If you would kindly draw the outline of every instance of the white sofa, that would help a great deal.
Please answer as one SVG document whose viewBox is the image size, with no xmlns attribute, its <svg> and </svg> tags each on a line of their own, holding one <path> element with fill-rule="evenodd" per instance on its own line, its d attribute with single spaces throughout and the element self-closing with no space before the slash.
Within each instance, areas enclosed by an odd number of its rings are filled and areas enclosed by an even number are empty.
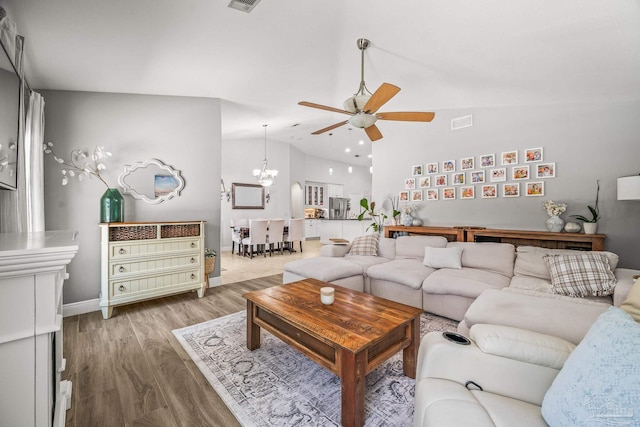
<svg viewBox="0 0 640 427">
<path fill-rule="evenodd" d="M 380 237 L 377 256 L 348 255 L 350 245 L 327 245 L 322 248 L 320 257 L 298 260 L 285 264 L 283 278 L 284 284 L 310 277 L 421 308 L 432 313 L 460 321 L 460 331 L 466 334 L 474 323 L 493 323 L 526 328 L 528 323 L 535 325 L 548 321 L 559 322 L 566 312 L 576 318 L 575 329 L 563 337 L 577 343 L 598 315 L 613 304 L 619 306 L 631 287 L 633 274 L 640 274 L 639 270 L 617 269 L 618 256 L 609 252 L 605 252 L 618 279 L 613 296 L 579 299 L 553 294 L 548 269 L 543 260 L 545 254 L 570 254 L 578 251 L 557 250 L 522 246 L 516 251 L 513 245 L 504 243 L 483 243 L 447 242 L 446 238 L 438 236 L 403 236 L 396 239 Z M 424 266 L 425 248 L 461 248 L 460 268 L 433 268 Z M 554 318 L 541 317 L 545 307 L 561 307 Z M 522 310 L 521 323 L 517 322 L 518 310 Z M 543 327 L 531 327 L 541 332 L 549 332 Z"/>
<path fill-rule="evenodd" d="M 426 334 L 420 345 L 417 366 L 414 417 L 414 427 L 467 426 L 476 427 L 622 425 L 640 425 L 640 325 L 621 309 L 610 306 L 592 325 L 581 343 L 577 346 L 561 338 L 506 326 L 476 324 L 470 329 L 471 340 L 469 345 L 462 345 L 447 341 L 439 331 Z"/>
</svg>

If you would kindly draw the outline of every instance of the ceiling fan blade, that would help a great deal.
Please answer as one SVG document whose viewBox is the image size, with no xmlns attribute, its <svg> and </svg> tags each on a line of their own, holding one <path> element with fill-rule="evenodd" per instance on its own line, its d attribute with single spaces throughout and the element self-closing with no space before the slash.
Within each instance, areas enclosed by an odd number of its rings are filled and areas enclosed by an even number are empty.
<svg viewBox="0 0 640 427">
<path fill-rule="evenodd" d="M 376 116 L 378 119 L 385 120 L 406 121 L 427 122 L 432 121 L 436 114 L 432 112 L 387 112 L 385 113 L 377 113 Z"/>
<path fill-rule="evenodd" d="M 336 128 L 344 125 L 348 123 L 348 119 L 347 121 L 341 122 L 327 127 L 311 133 L 314 135 L 318 135 Z"/>
<path fill-rule="evenodd" d="M 364 107 L 363 111 L 370 113 L 374 113 L 383 105 L 387 102 L 400 91 L 400 88 L 394 85 L 387 83 L 383 83 L 373 94 Z"/>
<path fill-rule="evenodd" d="M 297 104 L 304 106 L 335 112 L 345 114 L 351 115 L 353 114 L 349 112 L 341 109 L 336 108 L 308 102 L 304 101 L 302 101 Z"/>
<path fill-rule="evenodd" d="M 375 124 L 364 129 L 369 138 L 372 142 L 381 139 L 383 137 L 380 131 Z"/>
</svg>

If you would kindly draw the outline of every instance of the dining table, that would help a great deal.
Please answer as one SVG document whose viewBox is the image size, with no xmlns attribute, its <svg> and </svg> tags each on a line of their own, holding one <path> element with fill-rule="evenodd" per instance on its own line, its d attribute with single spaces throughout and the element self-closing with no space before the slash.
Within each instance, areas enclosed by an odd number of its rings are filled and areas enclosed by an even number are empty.
<svg viewBox="0 0 640 427">
<path fill-rule="evenodd" d="M 236 232 L 239 234 L 240 240 L 241 241 L 245 238 L 249 237 L 250 235 L 250 227 L 248 226 L 232 226 L 231 228 Z M 285 225 L 283 231 L 283 238 L 288 232 L 288 227 L 289 226 Z M 239 254 L 241 249 L 242 251 L 243 246 L 242 244 L 239 244 Z M 297 252 L 292 247 L 291 252 Z M 285 246 L 287 245 L 287 242 L 284 242 Z M 269 229 L 267 226 L 267 230 Z"/>
</svg>

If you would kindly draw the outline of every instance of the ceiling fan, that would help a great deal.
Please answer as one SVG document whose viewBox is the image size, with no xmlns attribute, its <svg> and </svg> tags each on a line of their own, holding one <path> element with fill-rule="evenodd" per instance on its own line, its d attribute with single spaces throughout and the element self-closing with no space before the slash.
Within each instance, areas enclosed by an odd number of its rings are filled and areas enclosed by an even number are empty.
<svg viewBox="0 0 640 427">
<path fill-rule="evenodd" d="M 357 40 L 357 46 L 361 51 L 361 81 L 357 92 L 346 100 L 343 105 L 344 109 L 335 108 L 305 101 L 297 103 L 300 105 L 350 115 L 349 119 L 311 133 L 314 135 L 318 135 L 349 123 L 355 127 L 364 129 L 369 138 L 372 142 L 381 139 L 382 135 L 375 123 L 378 119 L 383 120 L 427 122 L 431 122 L 436 115 L 432 112 L 377 112 L 381 107 L 400 91 L 400 87 L 384 82 L 373 94 L 367 89 L 364 79 L 364 52 L 370 44 L 369 40 L 362 38 Z"/>
</svg>

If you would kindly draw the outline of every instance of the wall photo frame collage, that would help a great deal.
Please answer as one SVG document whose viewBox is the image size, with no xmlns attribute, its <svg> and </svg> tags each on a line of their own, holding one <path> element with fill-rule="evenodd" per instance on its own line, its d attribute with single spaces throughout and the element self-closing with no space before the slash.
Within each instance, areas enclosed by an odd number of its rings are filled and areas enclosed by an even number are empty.
<svg viewBox="0 0 640 427">
<path fill-rule="evenodd" d="M 516 150 L 480 155 L 476 157 L 464 157 L 458 160 L 446 160 L 411 166 L 411 177 L 405 179 L 404 190 L 399 192 L 399 201 L 404 202 L 411 202 L 481 198 L 485 199 L 528 197 L 544 197 L 546 180 L 556 177 L 556 162 L 545 162 L 543 147 L 525 149 L 520 152 Z"/>
</svg>

